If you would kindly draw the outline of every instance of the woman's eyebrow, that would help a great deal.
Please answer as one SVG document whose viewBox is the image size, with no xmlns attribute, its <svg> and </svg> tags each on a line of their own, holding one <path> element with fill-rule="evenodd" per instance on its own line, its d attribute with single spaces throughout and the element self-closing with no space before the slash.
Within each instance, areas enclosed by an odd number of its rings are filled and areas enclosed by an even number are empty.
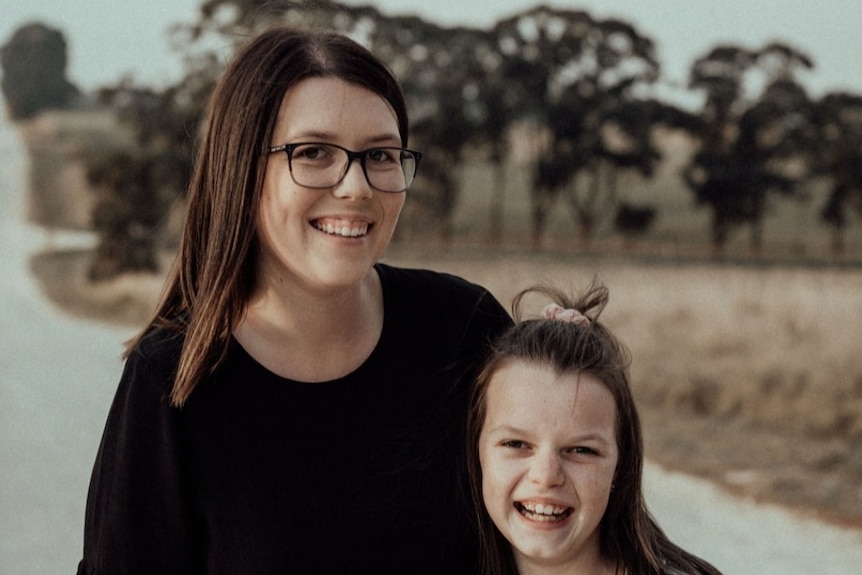
<svg viewBox="0 0 862 575">
<path fill-rule="evenodd" d="M 332 132 L 312 130 L 301 131 L 287 138 L 292 141 L 310 141 L 333 142 L 339 139 L 339 135 Z M 370 144 L 400 144 L 401 140 L 399 135 L 394 133 L 382 133 L 363 140 Z"/>
</svg>

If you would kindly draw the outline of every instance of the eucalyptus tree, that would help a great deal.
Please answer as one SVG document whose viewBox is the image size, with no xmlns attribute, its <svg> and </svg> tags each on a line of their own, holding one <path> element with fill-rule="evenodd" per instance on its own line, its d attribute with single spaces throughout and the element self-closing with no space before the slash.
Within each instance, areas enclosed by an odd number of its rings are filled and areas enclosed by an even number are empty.
<svg viewBox="0 0 862 575">
<path fill-rule="evenodd" d="M 751 227 L 750 248 L 757 253 L 762 248 L 762 231 L 769 198 L 776 194 L 791 196 L 798 190 L 798 184 L 807 178 L 807 159 L 811 138 L 811 102 L 797 78 L 799 70 L 812 68 L 814 64 L 805 54 L 785 44 L 771 43 L 758 50 L 750 50 L 737 46 L 718 46 L 694 62 L 690 71 L 689 88 L 705 92 L 701 127 L 697 135 L 701 146 L 684 171 L 684 178 L 699 204 L 708 206 L 712 213 L 711 240 L 716 255 L 722 253 L 732 229 L 745 224 Z"/>
<path fill-rule="evenodd" d="M 522 116 L 539 124 L 548 136 L 548 143 L 538 155 L 533 187 L 532 230 L 534 243 L 541 243 L 549 211 L 560 196 L 564 196 L 579 226 L 580 237 L 589 240 L 600 218 L 611 214 L 615 205 L 614 188 L 603 183 L 603 173 L 632 168 L 643 170 L 657 160 L 657 151 L 649 142 L 649 132 L 634 128 L 622 111 L 638 101 L 639 90 L 657 80 L 659 69 L 653 42 L 627 23 L 615 19 L 595 20 L 587 12 L 538 7 L 498 23 L 494 29 L 505 64 L 508 81 L 521 87 L 520 103 Z M 628 132 L 624 152 L 616 148 L 611 133 Z M 580 185 L 581 174 L 587 178 L 586 186 Z"/>
<path fill-rule="evenodd" d="M 368 37 L 370 48 L 389 65 L 402 84 L 410 111 L 412 139 L 425 154 L 418 184 L 413 195 L 414 201 L 423 202 L 429 209 L 443 238 L 448 238 L 451 233 L 451 219 L 460 187 L 459 168 L 464 164 L 466 151 L 487 148 L 489 157 L 495 165 L 500 166 L 506 154 L 504 133 L 507 127 L 507 119 L 500 109 L 501 84 L 498 74 L 501 59 L 495 48 L 493 37 L 488 31 L 464 27 L 444 28 L 415 17 L 389 17 L 380 19 Z M 495 215 L 499 216 L 499 210 L 492 210 L 491 223 L 492 235 L 495 228 Z M 503 189 L 495 189 L 493 196 L 501 200 Z"/>
<path fill-rule="evenodd" d="M 108 279 L 126 271 L 155 271 L 158 265 L 159 231 L 172 205 L 183 196 L 191 172 L 194 134 L 201 122 L 201 105 L 209 91 L 210 75 L 189 74 L 178 84 L 160 90 L 136 86 L 128 79 L 98 91 L 99 104 L 114 110 L 120 122 L 132 132 L 135 145 L 128 149 L 105 149 L 91 150 L 85 159 L 87 179 L 96 191 L 97 199 L 93 215 L 93 225 L 99 240 L 90 269 L 90 277 L 95 280 Z"/>
<path fill-rule="evenodd" d="M 851 212 L 855 212 L 858 217 L 862 217 L 862 95 L 845 92 L 828 93 L 816 103 L 813 122 L 816 127 L 818 145 L 813 148 L 814 170 L 817 175 L 824 177 L 830 182 L 829 196 L 821 212 L 821 217 L 833 230 L 832 251 L 837 255 L 844 253 L 844 235 Z"/>
</svg>

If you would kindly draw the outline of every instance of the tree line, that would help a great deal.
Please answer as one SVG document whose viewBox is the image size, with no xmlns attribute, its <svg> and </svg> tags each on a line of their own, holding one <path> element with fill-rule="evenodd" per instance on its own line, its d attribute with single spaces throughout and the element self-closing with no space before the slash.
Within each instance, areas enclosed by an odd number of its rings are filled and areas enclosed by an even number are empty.
<svg viewBox="0 0 862 575">
<path fill-rule="evenodd" d="M 410 194 L 444 238 L 451 236 L 453 212 L 459 187 L 458 167 L 478 154 L 493 167 L 495 187 L 489 214 L 489 242 L 499 242 L 503 233 L 504 168 L 512 153 L 509 135 L 516 126 L 530 125 L 539 136 L 532 162 L 530 223 L 533 245 L 540 246 L 545 236 L 549 211 L 557 202 L 565 202 L 573 216 L 573 230 L 587 242 L 601 219 L 615 213 L 617 227 L 623 234 L 644 231 L 653 215 L 649 207 L 628 206 L 618 198 L 618 181 L 627 171 L 650 179 L 663 158 L 658 136 L 661 128 L 683 131 L 696 147 L 681 176 L 698 204 L 710 209 L 712 245 L 720 253 L 734 229 L 749 227 L 752 249 L 760 249 L 767 203 L 771 198 L 800 199 L 814 179 L 829 185 L 828 199 L 818 207 L 822 221 L 833 229 L 834 250 L 841 251 L 843 234 L 853 213 L 862 214 L 862 94 L 839 92 L 810 98 L 799 74 L 816 66 L 807 53 L 787 44 L 773 43 L 753 49 L 734 45 L 716 46 L 692 62 L 687 88 L 701 96 L 702 107 L 692 112 L 652 96 L 661 72 L 653 41 L 624 20 L 594 18 L 588 12 L 539 6 L 500 21 L 488 29 L 439 26 L 414 16 L 385 16 L 372 6 L 346 6 L 326 0 L 273 3 L 267 0 L 205 0 L 197 21 L 176 27 L 173 37 L 186 62 L 186 76 L 175 85 L 158 90 L 124 81 L 98 91 L 100 104 L 111 107 L 137 133 L 138 148 L 87 158 L 89 179 L 103 194 L 94 222 L 104 237 L 103 276 L 155 262 L 141 255 L 155 250 L 151 232 L 174 198 L 182 195 L 189 174 L 202 110 L 225 58 L 210 46 L 235 46 L 246 37 L 275 22 L 332 29 L 357 39 L 388 63 L 402 83 L 411 113 L 411 145 L 425 151 L 420 180 Z"/>
</svg>

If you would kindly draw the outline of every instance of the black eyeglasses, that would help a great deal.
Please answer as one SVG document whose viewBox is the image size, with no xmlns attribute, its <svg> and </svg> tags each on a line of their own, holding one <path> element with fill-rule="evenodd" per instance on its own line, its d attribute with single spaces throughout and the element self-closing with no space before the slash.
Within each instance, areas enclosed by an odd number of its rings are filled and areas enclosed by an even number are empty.
<svg viewBox="0 0 862 575">
<path fill-rule="evenodd" d="M 352 151 L 338 145 L 318 142 L 302 142 L 282 145 L 269 148 L 268 153 L 285 152 L 288 159 L 291 176 L 295 183 L 304 187 L 321 189 L 334 187 L 343 180 L 353 160 L 359 161 L 368 184 L 374 189 L 382 192 L 395 193 L 405 192 L 413 182 L 422 154 L 416 151 L 395 147 L 377 147 L 359 151 Z"/>
</svg>

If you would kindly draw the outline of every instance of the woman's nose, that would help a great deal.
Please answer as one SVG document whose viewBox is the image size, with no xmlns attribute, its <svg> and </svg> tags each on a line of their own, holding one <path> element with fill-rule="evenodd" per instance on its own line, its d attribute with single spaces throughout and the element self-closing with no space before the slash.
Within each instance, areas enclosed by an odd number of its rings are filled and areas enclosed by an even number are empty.
<svg viewBox="0 0 862 575">
<path fill-rule="evenodd" d="M 338 197 L 358 199 L 370 198 L 374 192 L 367 179 L 359 158 L 352 158 L 348 164 L 346 173 L 342 179 L 334 188 L 334 194 Z"/>
</svg>

